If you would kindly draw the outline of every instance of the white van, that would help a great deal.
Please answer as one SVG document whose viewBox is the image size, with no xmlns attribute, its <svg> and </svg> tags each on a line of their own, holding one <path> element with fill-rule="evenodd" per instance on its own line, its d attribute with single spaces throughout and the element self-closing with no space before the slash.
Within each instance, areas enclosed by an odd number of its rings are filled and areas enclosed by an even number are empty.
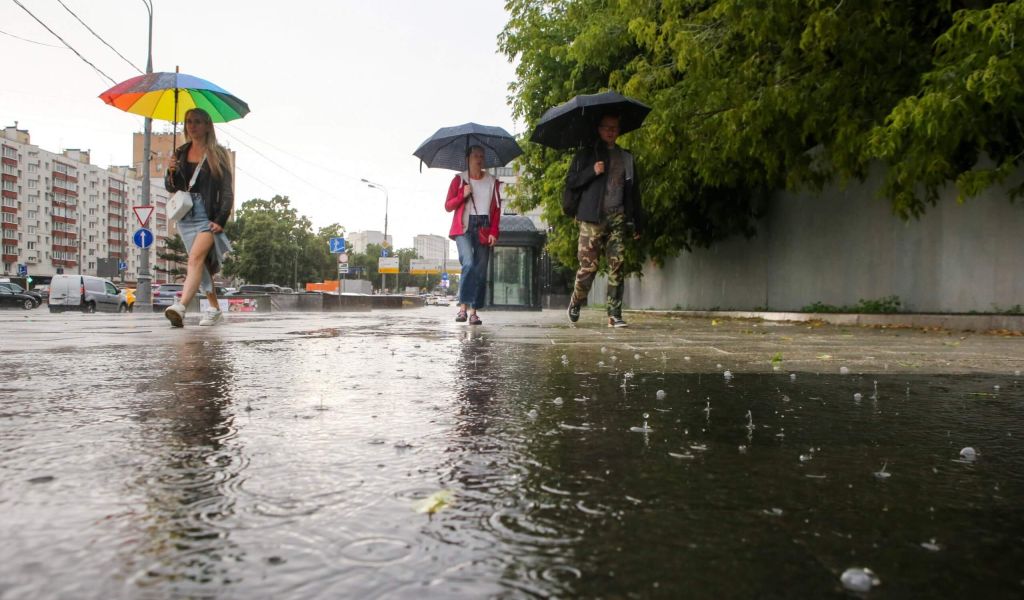
<svg viewBox="0 0 1024 600">
<path fill-rule="evenodd" d="M 50 312 L 60 312 L 68 310 L 73 310 L 91 313 L 99 311 L 112 312 L 128 312 L 128 307 L 126 299 L 115 285 L 107 279 L 85 275 L 54 275 L 51 281 L 48 303 Z"/>
</svg>

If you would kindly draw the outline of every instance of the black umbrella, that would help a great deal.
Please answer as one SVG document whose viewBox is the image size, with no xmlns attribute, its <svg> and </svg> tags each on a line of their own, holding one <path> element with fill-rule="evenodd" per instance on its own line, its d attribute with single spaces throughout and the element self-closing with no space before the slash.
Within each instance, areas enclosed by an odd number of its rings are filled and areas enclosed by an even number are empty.
<svg viewBox="0 0 1024 600">
<path fill-rule="evenodd" d="M 441 168 L 459 171 L 466 170 L 468 166 L 465 154 L 467 148 L 474 145 L 482 146 L 485 153 L 484 168 L 505 166 L 523 152 L 511 134 L 502 128 L 471 123 L 441 128 L 421 144 L 413 154 L 421 159 L 421 168 L 424 163 L 431 168 Z"/>
<path fill-rule="evenodd" d="M 602 117 L 609 115 L 620 116 L 620 133 L 625 133 L 639 128 L 650 111 L 651 107 L 613 91 L 597 94 L 579 95 L 564 103 L 549 109 L 538 122 L 529 140 L 556 149 L 569 149 L 587 144 L 597 139 L 597 127 Z"/>
</svg>

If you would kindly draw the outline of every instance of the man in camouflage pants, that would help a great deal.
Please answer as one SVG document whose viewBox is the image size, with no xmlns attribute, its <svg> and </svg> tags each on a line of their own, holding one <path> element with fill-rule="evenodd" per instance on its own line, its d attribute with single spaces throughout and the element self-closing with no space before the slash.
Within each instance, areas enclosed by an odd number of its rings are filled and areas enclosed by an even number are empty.
<svg viewBox="0 0 1024 600">
<path fill-rule="evenodd" d="M 569 169 L 563 201 L 563 208 L 567 215 L 575 217 L 580 226 L 578 245 L 579 268 L 568 310 L 570 322 L 577 322 L 597 272 L 601 254 L 605 253 L 609 267 L 607 297 L 608 327 L 627 327 L 622 317 L 623 277 L 622 271 L 625 239 L 628 230 L 632 229 L 634 238 L 638 238 L 643 219 L 636 168 L 632 154 L 616 145 L 619 129 L 619 116 L 605 115 L 597 129 L 598 139 L 591 147 L 581 149 L 574 157 Z"/>
</svg>

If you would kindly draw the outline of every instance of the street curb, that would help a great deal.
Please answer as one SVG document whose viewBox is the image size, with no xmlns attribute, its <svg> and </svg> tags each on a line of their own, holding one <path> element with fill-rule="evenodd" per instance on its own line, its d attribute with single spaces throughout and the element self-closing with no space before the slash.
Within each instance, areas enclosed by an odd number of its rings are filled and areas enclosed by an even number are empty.
<svg viewBox="0 0 1024 600">
<path fill-rule="evenodd" d="M 941 329 L 984 332 L 1024 332 L 1024 315 L 958 315 L 936 314 L 905 314 L 899 313 L 881 314 L 828 313 L 778 312 L 756 311 L 694 311 L 662 310 L 628 310 L 629 313 L 704 318 L 757 319 L 768 321 L 810 322 L 818 321 L 836 325 L 870 327 L 900 327 L 930 329 Z"/>
</svg>

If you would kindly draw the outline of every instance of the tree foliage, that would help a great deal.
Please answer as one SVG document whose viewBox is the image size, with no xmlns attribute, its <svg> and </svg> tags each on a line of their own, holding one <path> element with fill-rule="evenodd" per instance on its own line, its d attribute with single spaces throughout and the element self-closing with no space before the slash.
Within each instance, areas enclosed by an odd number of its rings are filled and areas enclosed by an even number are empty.
<svg viewBox="0 0 1024 600">
<path fill-rule="evenodd" d="M 336 224 L 323 228 L 317 233 L 313 232 L 310 220 L 293 209 L 287 197 L 277 195 L 270 200 L 254 199 L 244 202 L 226 231 L 235 249 L 232 259 L 225 262 L 225 274 L 238 277 L 253 284 L 272 283 L 289 287 L 303 287 L 304 283 L 322 281 L 336 276 L 336 264 L 329 250 L 328 239 L 341 234 L 345 230 Z"/>
<path fill-rule="evenodd" d="M 514 115 L 532 127 L 546 109 L 579 94 L 615 89 L 654 107 L 643 128 L 621 139 L 637 156 L 644 183 L 644 205 L 651 218 L 642 250 L 658 259 L 737 234 L 751 235 L 765 199 L 778 190 L 819 189 L 832 180 L 863 179 L 875 162 L 887 167 L 883 193 L 895 213 L 905 218 L 919 215 L 937 200 L 940 187 L 955 181 L 963 200 L 1010 176 L 1021 164 L 1024 139 L 1018 118 L 1022 106 L 1024 58 L 1013 46 L 1024 25 L 1024 0 L 1005 3 L 944 0 L 861 0 L 854 2 L 803 0 L 507 0 L 510 19 L 499 40 L 502 51 L 517 62 L 517 80 L 510 87 Z M 569 155 L 524 143 L 523 176 L 515 203 L 522 209 L 542 204 L 544 217 L 555 229 L 548 249 L 563 262 L 574 264 L 575 224 L 561 215 L 559 201 Z"/>
<path fill-rule="evenodd" d="M 166 237 L 163 241 L 163 249 L 157 251 L 156 255 L 158 260 L 166 261 L 167 268 L 163 268 L 159 266 L 154 265 L 154 271 L 164 274 L 168 282 L 172 282 L 184 279 L 187 273 L 188 254 L 185 247 L 184 242 L 179 234 L 176 234 L 172 237 Z"/>
</svg>

